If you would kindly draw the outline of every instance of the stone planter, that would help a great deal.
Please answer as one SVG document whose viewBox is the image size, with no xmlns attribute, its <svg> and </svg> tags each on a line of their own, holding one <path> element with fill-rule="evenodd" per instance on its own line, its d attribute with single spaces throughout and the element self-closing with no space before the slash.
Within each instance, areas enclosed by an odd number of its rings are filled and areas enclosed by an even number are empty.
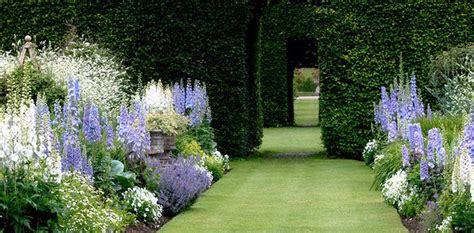
<svg viewBox="0 0 474 233">
<path fill-rule="evenodd" d="M 164 150 L 167 151 L 171 151 L 176 149 L 176 136 L 174 135 L 166 135 L 164 139 Z"/>
<path fill-rule="evenodd" d="M 165 135 L 162 132 L 158 131 L 150 131 L 150 142 L 151 140 L 150 146 L 150 150 L 149 155 L 160 155 L 158 154 L 164 153 Z"/>
</svg>

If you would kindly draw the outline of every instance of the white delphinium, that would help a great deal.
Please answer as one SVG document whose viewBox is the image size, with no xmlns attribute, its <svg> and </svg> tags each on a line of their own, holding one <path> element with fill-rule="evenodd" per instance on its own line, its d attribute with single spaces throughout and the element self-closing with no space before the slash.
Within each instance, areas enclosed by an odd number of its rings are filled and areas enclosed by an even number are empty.
<svg viewBox="0 0 474 233">
<path fill-rule="evenodd" d="M 163 85 L 160 79 L 157 83 L 153 81 L 149 83 L 144 91 L 142 98 L 145 108 L 147 112 L 160 113 L 165 111 L 169 111 L 173 110 L 173 97 L 170 88 L 162 86 Z"/>
<path fill-rule="evenodd" d="M 216 151 L 212 153 L 212 156 L 218 160 L 222 162 L 224 169 L 225 170 L 229 170 L 230 168 L 229 160 L 229 156 L 227 155 L 222 155 L 222 153 L 216 150 Z"/>
<path fill-rule="evenodd" d="M 441 223 L 441 224 L 436 226 L 436 230 L 440 232 L 451 232 L 451 228 L 450 230 L 452 218 L 453 217 L 449 216 L 448 217 L 444 219 Z"/>
<path fill-rule="evenodd" d="M 473 180 L 472 175 L 473 177 L 473 167 L 471 159 L 468 152 L 467 148 L 463 148 L 459 156 L 455 161 L 453 169 L 452 176 L 451 188 L 454 193 L 459 192 L 464 192 L 466 187 L 471 184 L 472 184 Z M 472 192 L 472 185 L 471 186 L 471 194 Z"/>
<path fill-rule="evenodd" d="M 407 172 L 400 170 L 398 171 L 383 183 L 382 194 L 383 196 L 388 203 L 393 206 L 397 206 L 402 207 L 405 201 L 409 200 L 411 192 L 409 188 Z"/>
<path fill-rule="evenodd" d="M 80 91 L 82 103 L 89 101 L 93 102 L 102 109 L 106 111 L 113 110 L 117 110 L 126 97 L 123 77 L 127 74 L 122 70 L 120 64 L 116 63 L 113 58 L 100 54 L 95 54 L 80 56 L 66 55 L 57 51 L 49 50 L 39 52 L 38 59 L 44 72 L 48 72 L 56 82 L 64 86 L 66 85 L 67 81 L 73 78 L 78 79 L 81 85 Z"/>
<path fill-rule="evenodd" d="M 162 215 L 162 210 L 163 212 L 162 206 L 158 204 L 158 200 L 153 193 L 143 188 L 138 187 L 134 187 L 130 189 L 123 193 L 124 200 L 127 208 L 137 215 L 137 217 L 142 219 L 148 222 L 153 223 L 157 222 Z"/>
<path fill-rule="evenodd" d="M 11 52 L 1 52 L 0 55 L 0 78 L 3 78 L 4 75 L 11 72 L 15 69 L 17 62 L 16 57 L 13 56 L 9 53 Z"/>
<path fill-rule="evenodd" d="M 15 167 L 20 163 L 31 161 L 35 153 L 35 146 L 37 141 L 34 124 L 35 120 L 35 108 L 33 102 L 28 105 L 21 105 L 18 113 L 16 114 L 9 110 L 4 114 L 0 123 L 0 141 L 1 145 L 0 158 L 2 158 L 4 164 L 8 166 Z"/>
</svg>

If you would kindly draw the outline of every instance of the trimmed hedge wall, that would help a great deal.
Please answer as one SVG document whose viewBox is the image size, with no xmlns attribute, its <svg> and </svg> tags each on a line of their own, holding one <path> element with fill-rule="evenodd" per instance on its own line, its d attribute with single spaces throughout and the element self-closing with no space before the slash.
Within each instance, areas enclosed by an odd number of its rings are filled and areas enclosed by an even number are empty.
<svg viewBox="0 0 474 233">
<path fill-rule="evenodd" d="M 257 84 L 254 77 L 249 80 L 247 59 L 246 34 L 251 8 L 246 4 L 233 1 L 206 1 L 166 0 L 157 2 L 141 1 L 133 3 L 118 1 L 93 1 L 96 3 L 76 3 L 66 4 L 38 3 L 34 4 L 16 3 L 0 3 L 0 49 L 8 50 L 14 40 L 13 35 L 23 36 L 26 34 L 35 35 L 38 41 L 46 40 L 60 46 L 69 29 L 68 24 L 76 26 L 79 35 L 83 34 L 89 39 L 113 50 L 117 56 L 123 59 L 126 66 L 130 67 L 129 73 L 134 77 L 135 84 L 140 77 L 144 82 L 154 79 L 161 79 L 168 82 L 191 78 L 205 81 L 208 85 L 213 116 L 212 126 L 216 129 L 217 142 L 220 150 L 233 156 L 244 156 L 261 143 L 262 125 L 254 122 L 258 112 L 259 104 L 250 104 L 258 102 L 259 95 L 256 94 Z M 250 88 L 254 88 L 253 93 L 248 92 Z"/>
<path fill-rule="evenodd" d="M 474 41 L 474 11 L 472 3 L 389 3 L 385 4 L 351 3 L 343 3 L 324 4 L 320 7 L 301 4 L 276 4 L 267 8 L 262 16 L 257 77 L 261 83 L 265 126 L 288 125 L 288 119 L 286 53 L 286 42 L 288 38 L 315 38 L 318 42 L 318 53 L 321 76 L 320 119 L 324 143 L 329 155 L 341 157 L 361 159 L 360 154 L 366 142 L 372 137 L 370 128 L 373 121 L 373 103 L 379 99 L 379 87 L 383 85 L 388 86 L 399 73 L 400 57 L 402 57 L 404 71 L 408 73 L 415 72 L 418 77 L 420 88 L 427 82 L 427 74 L 431 56 L 456 45 Z M 423 98 L 432 101 L 426 90 L 422 89 Z"/>
</svg>

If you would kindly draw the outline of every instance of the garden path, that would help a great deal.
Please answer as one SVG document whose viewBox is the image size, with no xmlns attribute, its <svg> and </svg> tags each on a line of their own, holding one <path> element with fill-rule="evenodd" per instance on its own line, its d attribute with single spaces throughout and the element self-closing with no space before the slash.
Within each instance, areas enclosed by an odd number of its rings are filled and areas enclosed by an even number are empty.
<svg viewBox="0 0 474 233">
<path fill-rule="evenodd" d="M 167 232 L 362 232 L 406 232 L 396 211 L 385 204 L 379 192 L 370 189 L 374 174 L 362 161 L 327 159 L 320 138 L 320 129 L 316 127 L 295 128 L 265 128 L 263 142 L 258 155 L 244 160 L 231 161 L 232 171 L 212 186 L 210 190 L 204 193 L 190 209 L 180 214 L 164 226 L 160 231 Z M 316 103 L 296 102 L 295 113 L 313 112 L 304 116 L 296 115 L 297 122 L 314 123 L 316 110 L 308 107 Z"/>
</svg>

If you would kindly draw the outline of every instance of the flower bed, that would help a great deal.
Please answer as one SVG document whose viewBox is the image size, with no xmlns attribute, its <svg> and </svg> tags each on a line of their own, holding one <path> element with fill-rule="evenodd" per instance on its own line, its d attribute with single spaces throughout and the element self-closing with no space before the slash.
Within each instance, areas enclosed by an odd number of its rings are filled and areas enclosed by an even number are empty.
<svg viewBox="0 0 474 233">
<path fill-rule="evenodd" d="M 28 64 L 22 67 L 12 67 L 2 64 L 8 92 L 5 104 L 2 108 L 0 118 L 0 229 L 7 232 L 39 230 L 56 231 L 86 231 L 95 232 L 146 229 L 157 229 L 164 221 L 186 209 L 229 168 L 227 156 L 222 156 L 216 149 L 213 131 L 209 124 L 211 118 L 205 85 L 200 82 L 163 86 L 160 81 L 148 85 L 134 97 L 126 97 L 118 86 L 110 87 L 108 94 L 97 95 L 107 83 L 93 84 L 97 77 L 110 77 L 115 86 L 120 67 L 109 66 L 110 73 L 85 72 L 82 63 L 77 63 L 78 69 L 72 69 L 79 78 L 68 77 L 63 79 L 65 74 L 59 69 L 61 61 L 66 60 L 74 63 L 76 58 L 51 51 L 39 60 L 47 68 L 40 70 Z M 150 129 L 178 137 L 177 148 L 171 152 L 170 164 L 163 166 L 159 156 L 150 156 Z M 65 90 L 57 100 L 43 93 L 56 86 Z M 31 84 L 39 74 L 49 78 L 47 84 L 37 88 Z M 131 105 L 119 104 L 127 99 L 131 99 Z M 93 59 L 102 59 L 92 53 Z"/>
<path fill-rule="evenodd" d="M 470 114 L 451 116 L 432 112 L 429 106 L 425 109 L 416 89 L 416 78 L 413 76 L 408 84 L 402 80 L 395 80 L 388 94 L 386 88 L 381 87 L 381 102 L 375 106 L 375 120 L 377 127 L 377 138 L 367 144 L 363 155 L 368 165 L 372 166 L 375 172 L 374 188 L 381 190 L 386 203 L 397 209 L 405 224 L 412 231 L 425 231 L 448 232 L 454 231 L 469 232 L 474 229 L 474 108 Z"/>
</svg>

